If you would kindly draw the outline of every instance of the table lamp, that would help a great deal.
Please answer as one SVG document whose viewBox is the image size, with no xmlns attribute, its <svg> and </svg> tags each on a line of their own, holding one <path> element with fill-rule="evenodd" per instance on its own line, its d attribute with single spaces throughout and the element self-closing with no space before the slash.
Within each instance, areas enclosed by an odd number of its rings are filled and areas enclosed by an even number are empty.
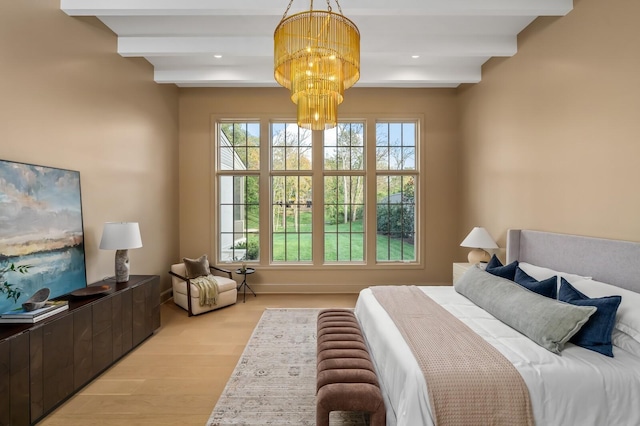
<svg viewBox="0 0 640 426">
<path fill-rule="evenodd" d="M 117 283 L 127 282 L 129 278 L 130 265 L 128 255 L 128 249 L 138 248 L 142 247 L 141 237 L 138 222 L 108 222 L 104 224 L 102 236 L 99 248 L 107 250 L 116 250 L 115 261 L 115 278 Z"/>
<path fill-rule="evenodd" d="M 468 261 L 473 264 L 481 262 L 487 262 L 491 259 L 491 255 L 484 249 L 495 249 L 499 248 L 496 243 L 484 227 L 474 227 L 459 246 L 473 248 L 468 255 Z"/>
</svg>

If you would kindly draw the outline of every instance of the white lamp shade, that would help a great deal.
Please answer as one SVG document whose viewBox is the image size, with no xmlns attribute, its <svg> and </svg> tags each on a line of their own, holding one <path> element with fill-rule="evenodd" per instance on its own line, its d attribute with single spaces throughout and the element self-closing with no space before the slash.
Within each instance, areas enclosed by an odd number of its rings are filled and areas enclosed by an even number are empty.
<svg viewBox="0 0 640 426">
<path fill-rule="evenodd" d="M 462 242 L 459 246 L 466 247 L 474 248 L 491 249 L 495 249 L 499 248 L 494 240 L 484 227 L 474 227 L 472 230 Z"/>
<path fill-rule="evenodd" d="M 136 222 L 108 222 L 104 224 L 104 226 L 101 241 L 99 247 L 100 249 L 111 250 L 119 250 L 139 248 L 142 247 L 141 234 L 140 236 L 139 224 Z"/>
</svg>

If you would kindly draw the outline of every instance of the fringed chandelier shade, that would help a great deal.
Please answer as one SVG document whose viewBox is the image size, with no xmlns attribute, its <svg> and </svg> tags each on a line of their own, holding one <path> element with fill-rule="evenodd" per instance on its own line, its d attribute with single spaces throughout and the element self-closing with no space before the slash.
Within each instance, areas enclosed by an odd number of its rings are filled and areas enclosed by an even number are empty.
<svg viewBox="0 0 640 426">
<path fill-rule="evenodd" d="M 360 77 L 360 34 L 355 24 L 343 15 L 339 4 L 336 0 L 340 14 L 332 12 L 329 0 L 327 0 L 328 11 L 313 10 L 313 1 L 310 2 L 310 10 L 286 17 L 293 0 L 289 4 L 282 19 L 274 32 L 274 70 L 275 80 L 281 85 L 291 91 L 291 99 L 297 106 L 297 120 L 300 127 L 313 130 L 325 130 L 337 126 L 337 108 L 344 98 L 344 90 L 354 85 Z"/>
</svg>

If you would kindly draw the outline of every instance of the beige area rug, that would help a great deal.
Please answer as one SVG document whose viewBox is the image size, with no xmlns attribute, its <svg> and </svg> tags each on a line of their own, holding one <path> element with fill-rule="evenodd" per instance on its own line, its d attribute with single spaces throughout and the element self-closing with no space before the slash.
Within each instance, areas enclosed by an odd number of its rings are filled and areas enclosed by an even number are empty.
<svg viewBox="0 0 640 426">
<path fill-rule="evenodd" d="M 267 309 L 257 325 L 234 371 L 208 421 L 207 426 L 244 425 L 315 425 L 316 347 L 317 315 L 320 309 Z M 332 412 L 330 419 L 332 426 L 358 426 L 367 424 L 363 413 Z"/>
</svg>

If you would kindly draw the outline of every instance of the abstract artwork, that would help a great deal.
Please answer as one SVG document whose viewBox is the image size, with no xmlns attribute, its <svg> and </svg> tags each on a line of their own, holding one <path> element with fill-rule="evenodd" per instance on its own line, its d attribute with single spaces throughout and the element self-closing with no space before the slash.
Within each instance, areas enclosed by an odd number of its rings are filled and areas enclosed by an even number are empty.
<svg viewBox="0 0 640 426">
<path fill-rule="evenodd" d="M 50 299 L 86 286 L 86 272 L 79 172 L 42 166 L 0 160 L 0 270 L 13 265 L 26 268 L 26 272 L 7 271 L 0 279 L 20 289 L 21 295 L 16 302 L 0 292 L 0 313 L 17 308 L 39 289 L 46 287 L 51 290 Z"/>
</svg>

